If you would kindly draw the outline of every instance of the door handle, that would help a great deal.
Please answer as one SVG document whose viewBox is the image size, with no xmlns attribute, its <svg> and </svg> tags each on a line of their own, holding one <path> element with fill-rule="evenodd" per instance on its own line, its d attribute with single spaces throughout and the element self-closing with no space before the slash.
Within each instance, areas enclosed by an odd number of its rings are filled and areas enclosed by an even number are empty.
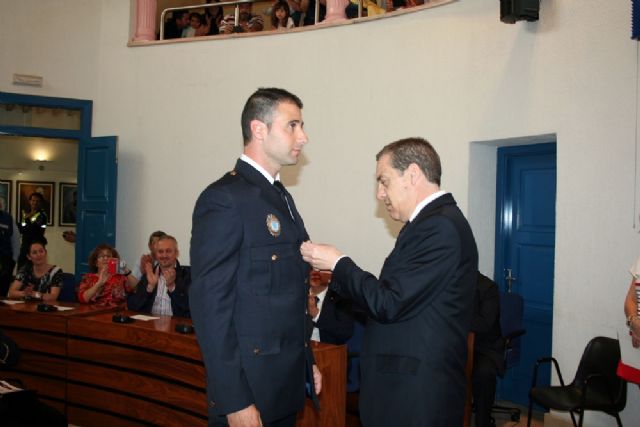
<svg viewBox="0 0 640 427">
<path fill-rule="evenodd" d="M 505 269 L 507 276 L 506 274 L 505 280 L 507 283 L 507 292 L 510 293 L 512 292 L 512 283 L 518 279 L 516 277 L 512 275 L 512 269 Z"/>
</svg>

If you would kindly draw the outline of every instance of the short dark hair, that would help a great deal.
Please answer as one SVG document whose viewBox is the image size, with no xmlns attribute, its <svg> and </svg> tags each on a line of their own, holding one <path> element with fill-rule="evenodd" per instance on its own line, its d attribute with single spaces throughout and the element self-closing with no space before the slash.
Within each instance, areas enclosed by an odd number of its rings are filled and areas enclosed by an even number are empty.
<svg viewBox="0 0 640 427">
<path fill-rule="evenodd" d="M 442 170 L 439 156 L 433 147 L 427 140 L 417 137 L 412 137 L 399 140 L 386 145 L 375 157 L 378 162 L 383 155 L 389 154 L 392 167 L 403 173 L 411 163 L 415 163 L 422 171 L 429 182 L 440 185 Z"/>
<path fill-rule="evenodd" d="M 154 240 L 166 235 L 166 234 L 164 231 L 158 230 L 150 234 L 148 241 L 148 246 L 149 246 L 153 243 L 153 239 Z"/>
<path fill-rule="evenodd" d="M 270 128 L 273 120 L 273 113 L 280 103 L 291 103 L 297 105 L 301 110 L 303 107 L 303 103 L 297 96 L 283 89 L 275 88 L 260 88 L 250 96 L 246 102 L 241 115 L 241 123 L 244 145 L 248 144 L 252 137 L 250 124 L 252 120 L 259 120 L 263 122 Z"/>
<path fill-rule="evenodd" d="M 193 12 L 189 14 L 189 19 L 196 18 L 197 18 L 200 23 L 202 24 L 203 20 L 201 13 Z"/>
<path fill-rule="evenodd" d="M 173 11 L 172 16 L 173 21 L 175 22 L 183 17 L 184 15 L 190 13 L 186 10 L 175 10 L 177 11 Z"/>
<path fill-rule="evenodd" d="M 45 201 L 44 197 L 41 193 L 37 192 L 34 192 L 29 195 L 28 200 L 35 196 L 37 198 L 38 198 L 41 203 Z"/>
</svg>

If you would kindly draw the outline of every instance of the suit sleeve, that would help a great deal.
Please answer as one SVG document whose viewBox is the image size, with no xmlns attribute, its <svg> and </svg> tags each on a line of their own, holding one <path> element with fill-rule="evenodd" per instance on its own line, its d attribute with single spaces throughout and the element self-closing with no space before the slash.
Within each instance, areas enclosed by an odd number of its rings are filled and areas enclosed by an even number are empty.
<svg viewBox="0 0 640 427">
<path fill-rule="evenodd" d="M 255 402 L 245 374 L 240 356 L 238 340 L 233 319 L 237 288 L 237 270 L 239 263 L 239 252 L 243 236 L 243 226 L 238 212 L 229 194 L 225 192 L 209 187 L 200 197 L 194 209 L 190 253 L 192 281 L 189 293 L 191 313 L 206 369 L 210 399 L 214 401 L 220 413 L 227 414 L 245 408 Z"/>
<path fill-rule="evenodd" d="M 401 241 L 396 242 L 396 247 L 385 262 L 380 280 L 370 273 L 361 269 L 348 257 L 342 258 L 336 265 L 331 287 L 338 293 L 349 298 L 366 311 L 369 316 L 382 323 L 390 323 L 409 319 L 429 306 L 450 282 L 457 269 L 461 255 L 461 246 L 460 239 L 453 223 L 443 216 L 435 216 L 422 223 Z"/>
<path fill-rule="evenodd" d="M 347 301 L 336 299 L 338 300 L 326 300 L 315 326 L 319 329 L 321 341 L 336 344 L 343 344 L 349 340 L 353 333 L 354 321 L 351 311 Z"/>
<path fill-rule="evenodd" d="M 148 313 L 152 310 L 148 306 L 150 299 L 155 298 L 155 292 L 151 293 L 147 292 L 147 287 L 148 283 L 146 275 L 143 275 L 136 287 L 134 293 L 130 294 L 127 298 L 127 307 L 129 310 Z M 151 307 L 153 303 L 151 300 Z"/>
<path fill-rule="evenodd" d="M 176 280 L 176 286 L 173 292 L 169 293 L 170 299 L 171 299 L 172 309 L 174 316 L 183 317 L 191 317 L 189 303 L 188 293 L 191 281 L 190 269 L 187 267 L 179 267 Z"/>
</svg>

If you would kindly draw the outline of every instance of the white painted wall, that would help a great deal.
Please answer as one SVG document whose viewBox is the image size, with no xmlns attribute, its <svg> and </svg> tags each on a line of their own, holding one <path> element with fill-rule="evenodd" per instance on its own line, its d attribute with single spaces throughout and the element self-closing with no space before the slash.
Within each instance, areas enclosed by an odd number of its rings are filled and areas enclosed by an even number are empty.
<svg viewBox="0 0 640 427">
<path fill-rule="evenodd" d="M 443 187 L 452 192 L 476 229 L 483 271 L 492 272 L 493 256 L 491 168 L 496 169 L 491 147 L 470 143 L 556 133 L 558 146 L 557 231 L 553 349 L 568 377 L 572 376 L 585 343 L 596 334 L 615 336 L 617 326 L 623 323 L 622 304 L 629 278 L 627 268 L 639 254 L 638 228 L 634 228 L 634 181 L 637 61 L 638 42 L 630 40 L 630 4 L 605 0 L 543 0 L 539 23 L 500 24 L 497 0 L 462 1 L 435 9 L 359 25 L 275 36 L 128 48 L 130 3 L 116 0 L 60 0 L 51 2 L 0 0 L 0 90 L 94 100 L 94 136 L 117 134 L 120 138 L 118 216 L 118 249 L 131 261 L 144 250 L 148 233 L 159 228 L 176 235 L 181 244 L 183 261 L 187 261 L 191 208 L 202 188 L 232 167 L 241 149 L 239 114 L 246 97 L 259 86 L 284 86 L 305 100 L 304 118 L 311 140 L 300 166 L 283 174 L 314 240 L 333 242 L 370 270 L 378 271 L 399 226 L 390 223 L 374 199 L 374 155 L 384 144 L 401 137 L 417 135 L 428 137 L 441 154 L 444 166 Z M 38 90 L 10 85 L 13 72 L 42 75 L 46 86 Z M 640 419 L 639 389 L 633 386 L 622 420 L 632 426 Z M 593 414 L 587 418 L 588 425 L 615 425 L 608 416 Z M 474 186 L 476 176 L 482 176 L 486 185 Z"/>
</svg>

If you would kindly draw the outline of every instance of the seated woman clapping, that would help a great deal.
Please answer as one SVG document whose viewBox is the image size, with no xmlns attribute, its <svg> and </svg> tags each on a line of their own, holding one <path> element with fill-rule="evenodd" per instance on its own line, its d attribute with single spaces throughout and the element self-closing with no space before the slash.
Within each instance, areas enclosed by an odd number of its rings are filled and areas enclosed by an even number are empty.
<svg viewBox="0 0 640 427">
<path fill-rule="evenodd" d="M 61 268 L 48 263 L 47 251 L 44 242 L 36 241 L 30 244 L 27 249 L 27 258 L 28 262 L 19 270 L 8 292 L 7 296 L 12 299 L 41 299 L 45 302 L 53 302 L 57 300 L 62 284 L 62 278 L 63 272 Z"/>
<path fill-rule="evenodd" d="M 136 286 L 137 280 L 131 275 L 131 271 L 127 267 L 122 265 L 119 255 L 116 249 L 106 244 L 99 244 L 92 252 L 89 257 L 88 262 L 90 272 L 84 275 L 78 289 L 78 301 L 82 303 L 98 303 L 104 305 L 117 305 L 124 304 L 126 300 L 126 294 L 134 291 Z"/>
</svg>

